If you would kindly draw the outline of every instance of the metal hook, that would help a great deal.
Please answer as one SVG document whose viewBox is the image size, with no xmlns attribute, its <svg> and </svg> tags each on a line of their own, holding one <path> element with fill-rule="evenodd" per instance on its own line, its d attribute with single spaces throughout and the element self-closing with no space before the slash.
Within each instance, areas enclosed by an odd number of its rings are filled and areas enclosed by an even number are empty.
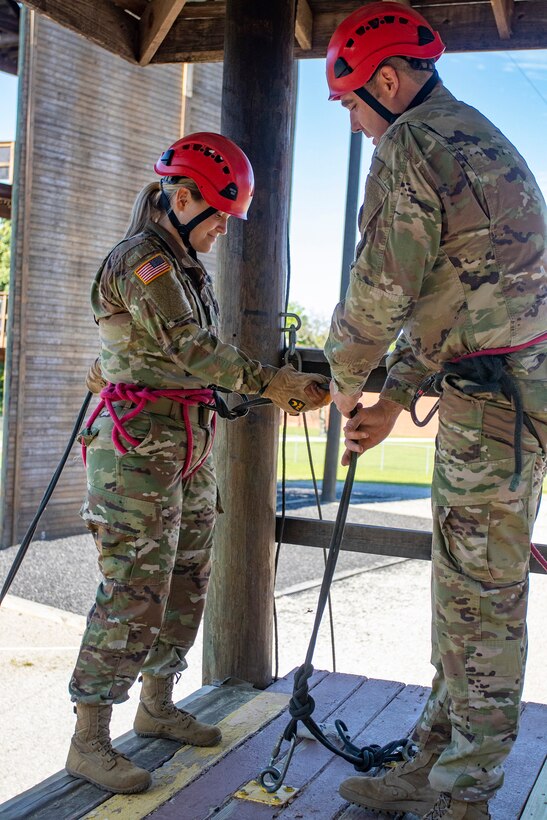
<svg viewBox="0 0 547 820">
<path fill-rule="evenodd" d="M 289 748 L 286 755 L 281 769 L 274 765 L 279 755 L 284 735 L 282 734 L 279 739 L 274 748 L 270 760 L 269 765 L 262 770 L 258 777 L 258 780 L 263 788 L 269 793 L 273 793 L 279 790 L 283 783 L 295 749 L 297 740 L 297 736 L 293 735 L 291 739 Z"/>
</svg>

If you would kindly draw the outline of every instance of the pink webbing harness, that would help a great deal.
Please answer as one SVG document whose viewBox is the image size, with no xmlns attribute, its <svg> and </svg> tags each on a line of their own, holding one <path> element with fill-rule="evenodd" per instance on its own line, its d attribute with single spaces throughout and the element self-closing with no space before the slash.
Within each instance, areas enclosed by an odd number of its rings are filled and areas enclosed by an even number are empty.
<svg viewBox="0 0 547 820">
<path fill-rule="evenodd" d="M 148 402 L 154 403 L 161 398 L 166 398 L 181 405 L 187 437 L 186 455 L 182 471 L 182 479 L 188 478 L 199 470 L 211 451 L 216 429 L 216 415 L 213 415 L 211 423 L 211 437 L 205 452 L 197 464 L 190 471 L 193 449 L 193 434 L 188 409 L 193 406 L 216 407 L 212 389 L 159 389 L 121 383 L 117 384 L 110 383 L 100 392 L 100 401 L 87 422 L 85 428 L 90 429 L 93 423 L 105 407 L 113 420 L 112 441 L 117 451 L 122 454 L 128 453 L 127 449 L 120 440 L 120 436 L 136 448 L 141 442 L 127 432 L 124 425 L 141 413 Z M 136 405 L 121 417 L 117 415 L 113 403 L 118 401 L 128 401 Z M 86 465 L 86 445 L 82 442 L 82 458 Z"/>
<path fill-rule="evenodd" d="M 494 364 L 494 357 L 503 357 L 507 355 L 533 346 L 547 340 L 547 332 L 529 341 L 512 347 L 491 348 L 472 352 L 450 359 L 439 373 L 427 377 L 418 388 L 411 404 L 410 410 L 413 421 L 419 426 L 425 426 L 431 419 L 437 410 L 439 405 L 438 401 L 423 420 L 418 419 L 415 412 L 415 407 L 419 398 L 424 395 L 434 382 L 438 383 L 447 372 L 458 373 L 458 364 L 463 364 L 467 361 L 475 359 L 480 372 L 480 365 L 486 363 L 491 356 Z M 520 434 L 523 416 L 529 428 L 539 440 L 531 421 L 523 411 L 520 393 L 516 384 L 510 374 L 505 371 L 499 379 L 502 368 L 500 365 L 494 379 L 498 378 L 506 389 L 501 390 L 507 398 L 512 398 L 516 408 L 515 441 L 516 461 L 519 466 L 521 461 L 520 442 Z M 547 573 L 547 561 L 532 542 L 531 553 Z M 520 467 L 517 467 L 510 489 L 516 489 L 520 475 Z M 483 374 L 487 377 L 494 374 L 493 369 L 490 374 L 487 367 L 482 367 Z"/>
</svg>

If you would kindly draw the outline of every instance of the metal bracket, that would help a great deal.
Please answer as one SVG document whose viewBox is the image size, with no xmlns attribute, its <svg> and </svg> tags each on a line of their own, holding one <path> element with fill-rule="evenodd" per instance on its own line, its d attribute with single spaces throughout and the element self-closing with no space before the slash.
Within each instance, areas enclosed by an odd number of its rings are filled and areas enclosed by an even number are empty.
<svg viewBox="0 0 547 820">
<path fill-rule="evenodd" d="M 274 793 L 268 792 L 257 780 L 253 780 L 241 787 L 234 795 L 238 799 L 261 803 L 272 806 L 281 806 L 287 804 L 290 800 L 294 798 L 299 789 L 289 786 L 282 786 Z"/>
</svg>

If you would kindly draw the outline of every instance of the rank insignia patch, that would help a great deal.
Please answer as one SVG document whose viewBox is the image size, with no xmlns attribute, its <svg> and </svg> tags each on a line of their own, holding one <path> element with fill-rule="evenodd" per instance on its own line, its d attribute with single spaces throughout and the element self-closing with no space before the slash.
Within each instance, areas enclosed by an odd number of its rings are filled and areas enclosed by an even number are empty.
<svg viewBox="0 0 547 820">
<path fill-rule="evenodd" d="M 133 271 L 141 281 L 147 285 L 155 279 L 170 270 L 171 266 L 167 259 L 161 254 L 157 254 L 157 255 L 149 259 Z"/>
<path fill-rule="evenodd" d="M 290 398 L 288 402 L 289 406 L 296 411 L 299 412 L 304 408 L 305 404 L 300 400 L 294 398 Z"/>
</svg>

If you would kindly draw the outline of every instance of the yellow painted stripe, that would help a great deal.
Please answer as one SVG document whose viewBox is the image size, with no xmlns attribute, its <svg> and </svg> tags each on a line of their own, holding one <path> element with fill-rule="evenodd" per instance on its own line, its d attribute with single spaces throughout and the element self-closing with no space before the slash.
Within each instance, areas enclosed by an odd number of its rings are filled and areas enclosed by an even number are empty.
<svg viewBox="0 0 547 820">
<path fill-rule="evenodd" d="M 226 755 L 235 746 L 285 709 L 290 698 L 288 694 L 263 692 L 222 720 L 218 725 L 221 729 L 223 738 L 219 746 L 204 748 L 184 746 L 168 761 L 152 773 L 152 784 L 146 792 L 132 795 L 115 795 L 83 817 L 87 820 L 141 820 L 172 797 L 207 768 Z"/>
</svg>

